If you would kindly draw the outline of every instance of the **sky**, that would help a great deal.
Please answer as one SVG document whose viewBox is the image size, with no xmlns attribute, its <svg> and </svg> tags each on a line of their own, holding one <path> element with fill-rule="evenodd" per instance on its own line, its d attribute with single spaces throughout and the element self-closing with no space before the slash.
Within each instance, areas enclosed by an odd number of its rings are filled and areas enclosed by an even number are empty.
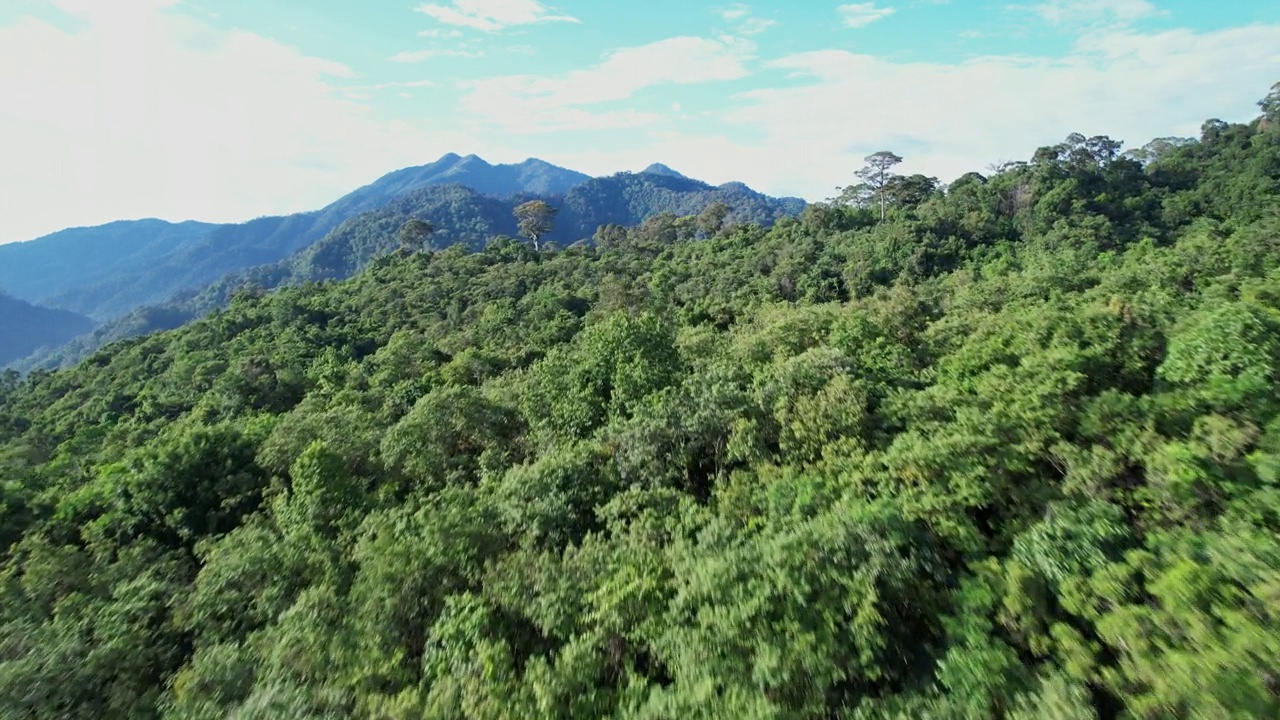
<svg viewBox="0 0 1280 720">
<path fill-rule="evenodd" d="M 394 169 L 431 162 L 449 151 L 508 163 L 534 157 L 599 176 L 660 162 L 707 182 L 742 181 L 764 192 L 821 200 L 852 180 L 867 154 L 888 149 L 907 158 L 898 170 L 949 179 L 1005 161 L 1023 159 L 1074 132 L 1109 135 L 1135 147 L 1162 136 L 1195 136 L 1206 118 L 1248 122 L 1280 73 L 1280 4 L 1272 0 L 759 0 L 741 3 L 651 0 L 0 0 L 0 243 L 29 239 L 64 228 L 146 217 L 224 222 L 316 209 Z"/>
</svg>

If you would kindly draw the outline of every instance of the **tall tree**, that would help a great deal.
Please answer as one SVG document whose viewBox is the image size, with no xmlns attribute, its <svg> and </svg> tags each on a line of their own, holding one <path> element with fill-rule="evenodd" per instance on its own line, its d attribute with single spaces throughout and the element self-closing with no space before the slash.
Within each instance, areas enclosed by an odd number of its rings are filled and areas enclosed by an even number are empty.
<svg viewBox="0 0 1280 720">
<path fill-rule="evenodd" d="M 539 249 L 540 238 L 544 237 L 552 231 L 554 218 L 557 212 L 556 208 L 541 200 L 534 200 L 523 204 L 515 208 L 514 214 L 518 222 L 519 233 L 524 237 L 530 240 L 535 250 Z"/>
<path fill-rule="evenodd" d="M 1257 103 L 1263 112 L 1263 116 L 1267 123 L 1280 123 L 1280 81 L 1272 86 L 1270 93 L 1264 98 Z"/>
<path fill-rule="evenodd" d="M 881 220 L 885 220 L 887 205 L 887 195 L 885 191 L 894 176 L 891 169 L 902 162 L 903 158 L 889 151 L 881 151 L 865 157 L 866 166 L 856 174 L 870 190 L 878 200 L 880 207 Z"/>
<path fill-rule="evenodd" d="M 708 237 L 712 237 L 719 233 L 725 226 L 725 222 L 732 210 L 728 205 L 722 202 L 713 202 L 704 209 L 697 219 L 696 223 L 698 231 Z"/>
<path fill-rule="evenodd" d="M 435 226 L 428 222 L 413 217 L 402 225 L 399 232 L 399 239 L 401 247 L 410 251 L 420 251 L 425 248 L 430 238 L 436 230 Z"/>
</svg>

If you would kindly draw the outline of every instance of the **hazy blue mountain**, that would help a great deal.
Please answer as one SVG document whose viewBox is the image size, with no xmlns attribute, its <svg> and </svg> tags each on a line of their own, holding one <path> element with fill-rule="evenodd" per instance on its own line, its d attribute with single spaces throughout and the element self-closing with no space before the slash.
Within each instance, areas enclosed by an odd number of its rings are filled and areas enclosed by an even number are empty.
<svg viewBox="0 0 1280 720">
<path fill-rule="evenodd" d="M 716 187 L 680 176 L 623 173 L 611 177 L 590 179 L 572 188 L 565 196 L 524 194 L 501 198 L 483 194 L 463 185 L 432 186 L 403 194 L 379 209 L 348 220 L 323 239 L 283 263 L 289 270 L 258 268 L 252 284 L 276 288 L 278 279 L 288 277 L 287 283 L 349 277 L 375 257 L 397 248 L 399 227 L 411 217 L 430 221 L 437 229 L 430 241 L 430 249 L 442 249 L 459 244 L 476 251 L 495 236 L 517 234 L 513 211 L 518 203 L 536 196 L 560 209 L 549 240 L 564 245 L 591 239 L 603 224 L 637 225 L 658 214 L 696 215 L 712 203 L 722 202 L 731 207 L 730 222 L 769 225 L 781 217 L 797 214 L 805 207 L 802 200 L 770 198 L 737 183 Z"/>
<path fill-rule="evenodd" d="M 317 212 L 283 218 L 267 218 L 236 226 L 214 226 L 203 238 L 165 256 L 165 262 L 134 274 L 120 272 L 115 279 L 56 296 L 62 307 L 75 303 L 109 302 L 116 312 L 99 328 L 54 351 L 47 351 L 22 362 L 24 369 L 59 366 L 80 359 L 100 347 L 117 340 L 175 327 L 227 303 L 237 289 L 248 286 L 267 290 L 299 282 L 349 277 L 377 256 L 397 248 L 399 227 L 410 217 L 426 220 L 438 227 L 430 245 L 435 250 L 456 245 L 478 250 L 493 236 L 516 234 L 513 207 L 525 200 L 541 197 L 560 210 L 554 233 L 547 239 L 565 245 L 592 238 L 603 224 L 637 225 L 658 214 L 695 215 L 715 201 L 730 206 L 729 222 L 769 225 L 783 216 L 798 214 L 806 203 L 796 198 L 771 198 L 736 182 L 717 187 L 686 177 L 660 164 L 641 172 L 593 178 L 534 160 L 517 165 L 491 165 L 478 158 L 448 155 L 435 163 L 392 173 Z M 169 290 L 166 295 L 130 306 L 120 300 L 141 294 L 130 283 Z M 448 178 L 465 178 L 489 192 L 461 183 L 440 184 Z M 562 192 L 535 193 L 525 187 L 549 187 Z M 331 229 L 320 238 L 315 235 L 323 227 Z"/>
<path fill-rule="evenodd" d="M 102 226 L 67 230 L 27 242 L 0 245 L 0 283 L 22 300 L 82 314 L 101 321 L 123 316 L 139 306 L 162 302 L 181 290 L 205 285 L 228 273 L 249 266 L 277 261 L 323 237 L 339 221 L 313 212 L 280 217 L 266 217 L 227 226 L 193 222 L 171 223 L 159 220 L 121 221 Z"/>
<path fill-rule="evenodd" d="M 0 292 L 0 367 L 45 347 L 56 347 L 93 329 L 94 323 L 89 318 L 66 311 L 39 307 Z"/>
<path fill-rule="evenodd" d="M 660 213 L 671 213 L 678 216 L 695 215 L 712 203 L 721 202 L 731 207 L 730 222 L 770 225 L 781 217 L 798 214 L 805 206 L 805 201 L 795 198 L 775 198 L 759 193 L 740 183 L 729 183 L 718 187 L 688 178 L 662 165 L 655 165 L 640 173 L 621 173 L 608 177 L 596 178 L 574 188 L 563 198 L 555 240 L 568 242 L 591 237 L 600 224 L 636 225 Z"/>
<path fill-rule="evenodd" d="M 682 178 L 686 179 L 688 177 L 661 163 L 653 163 L 643 170 L 641 174 L 661 175 L 678 178 Z"/>
<path fill-rule="evenodd" d="M 198 222 L 171 223 L 161 220 L 122 221 L 96 227 L 68 229 L 30 241 L 0 245 L 0 286 L 16 297 L 30 302 L 79 311 L 85 315 L 102 316 L 93 311 L 92 303 L 81 304 L 72 299 L 58 299 L 115 279 L 137 281 L 141 271 L 158 258 L 198 243 L 217 226 Z M 96 291 L 101 295 L 108 295 L 108 291 Z"/>
<path fill-rule="evenodd" d="M 28 242 L 0 245 L 0 286 L 26 301 L 76 312 L 103 321 L 126 316 L 140 306 L 164 302 L 180 291 L 203 287 L 230 273 L 282 260 L 318 241 L 349 218 L 383 206 L 396 197 L 420 188 L 448 184 L 463 184 L 483 194 L 500 197 L 522 193 L 558 195 L 591 178 L 534 158 L 515 165 L 492 165 L 475 156 L 461 157 L 452 153 L 431 164 L 395 171 L 319 210 L 286 216 L 265 217 L 239 224 L 217 225 L 196 222 L 170 223 L 160 220 L 120 221 L 97 227 L 66 230 Z"/>
<path fill-rule="evenodd" d="M 540 196 L 562 195 L 578 185 L 590 180 L 590 176 L 553 165 L 537 159 L 530 159 L 519 164 L 493 165 L 474 155 L 463 157 L 451 153 L 430 164 L 395 171 L 364 187 L 353 192 L 326 209 L 337 208 L 362 212 L 380 207 L 396 197 L 423 187 L 455 184 L 465 186 L 481 194 L 497 197 L 525 194 Z"/>
</svg>

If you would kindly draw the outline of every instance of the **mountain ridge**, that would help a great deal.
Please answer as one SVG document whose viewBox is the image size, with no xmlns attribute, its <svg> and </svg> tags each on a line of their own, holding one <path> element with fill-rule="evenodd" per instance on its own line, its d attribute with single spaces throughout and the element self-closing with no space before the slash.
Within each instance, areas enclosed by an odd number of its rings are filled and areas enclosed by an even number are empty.
<svg viewBox="0 0 1280 720">
<path fill-rule="evenodd" d="M 497 235 L 516 235 L 512 211 L 521 200 L 544 199 L 561 210 L 550 239 L 563 245 L 592 238 L 602 225 L 637 225 L 659 214 L 695 215 L 714 202 L 730 206 L 729 222 L 768 225 L 785 216 L 798 214 L 806 204 L 798 198 L 772 198 L 737 182 L 716 187 L 655 163 L 639 173 L 624 172 L 595 178 L 532 157 L 516 164 L 493 165 L 478 156 L 449 153 L 434 162 L 391 172 L 318 210 L 227 225 L 156 220 L 119 221 L 94 228 L 71 229 L 15 246 L 0 246 L 0 283 L 11 281 L 17 298 L 91 317 L 100 325 L 62 351 L 47 352 L 24 361 L 24 367 L 60 365 L 108 343 L 154 331 L 172 329 L 228 300 L 231 289 L 245 282 L 266 288 L 311 280 L 345 277 L 363 267 L 374 255 L 394 249 L 399 222 L 415 216 L 437 225 L 435 248 L 459 243 L 475 251 Z M 378 212 L 418 193 L 409 212 Z"/>
<path fill-rule="evenodd" d="M 29 240 L 0 245 L 0 286 L 27 302 L 66 310 L 104 322 L 126 316 L 137 308 L 164 301 L 178 293 L 204 286 L 230 273 L 283 260 L 322 239 L 348 219 L 385 206 L 395 198 L 421 188 L 461 183 L 481 194 L 496 197 L 571 197 L 575 188 L 623 176 L 650 178 L 646 183 L 680 193 L 713 188 L 708 184 L 686 176 L 661 163 L 653 163 L 641 172 L 594 177 L 534 157 L 513 164 L 492 164 L 477 155 L 446 154 L 431 163 L 394 170 L 316 210 L 221 224 L 187 220 L 176 222 L 153 218 L 115 221 L 97 226 L 69 228 Z M 641 203 L 636 212 L 612 221 L 624 224 L 640 221 L 656 210 Z M 765 198 L 739 183 L 720 189 Z M 571 221 L 567 226 L 587 237 L 596 229 Z M 779 198 L 794 213 L 805 203 L 797 198 Z"/>
<path fill-rule="evenodd" d="M 61 345 L 74 338 L 92 330 L 94 322 L 89 318 L 66 311 L 41 307 L 13 297 L 0 289 L 0 366 L 29 355 L 43 347 Z"/>
<path fill-rule="evenodd" d="M 128 315 L 134 309 L 165 300 L 182 291 L 204 286 L 231 272 L 282 260 L 319 240 L 348 219 L 386 204 L 395 197 L 422 187 L 461 182 L 498 197 L 522 193 L 561 194 L 591 177 L 535 158 L 511 165 L 492 165 L 477 156 L 450 153 L 431 163 L 395 170 L 317 210 L 278 216 L 265 216 L 238 223 L 216 224 L 190 220 L 174 222 L 159 219 L 119 220 L 97 226 L 70 228 L 29 240 L 0 245 L 0 287 L 5 287 L 17 298 L 106 321 Z"/>
</svg>

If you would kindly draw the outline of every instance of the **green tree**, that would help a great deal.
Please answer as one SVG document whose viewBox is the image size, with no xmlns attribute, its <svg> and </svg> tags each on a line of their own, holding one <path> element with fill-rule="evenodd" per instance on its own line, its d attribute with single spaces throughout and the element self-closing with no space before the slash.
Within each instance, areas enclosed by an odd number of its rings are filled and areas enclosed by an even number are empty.
<svg viewBox="0 0 1280 720">
<path fill-rule="evenodd" d="M 1261 110 L 1266 121 L 1273 124 L 1280 123 L 1280 83 L 1276 83 L 1271 89 L 1270 93 L 1258 103 Z"/>
<path fill-rule="evenodd" d="M 399 242 L 402 248 L 411 252 L 421 251 L 426 248 L 436 228 L 433 224 L 416 218 L 412 218 L 401 225 L 398 235 Z"/>
<path fill-rule="evenodd" d="M 554 226 L 554 219 L 557 213 L 557 209 L 542 200 L 534 200 L 522 204 L 516 208 L 514 212 L 521 236 L 529 239 L 535 250 L 539 249 L 540 239 L 551 233 Z"/>
<path fill-rule="evenodd" d="M 889 199 L 887 191 L 894 176 L 891 169 L 902 162 L 903 158 L 889 151 L 881 151 L 865 157 L 866 166 L 856 173 L 873 197 L 877 200 L 880 207 L 880 218 L 882 222 L 885 218 Z"/>
<path fill-rule="evenodd" d="M 733 210 L 727 204 L 720 202 L 714 202 L 709 205 L 698 215 L 696 223 L 699 232 L 705 237 L 714 237 L 724 228 L 726 219 Z"/>
</svg>

